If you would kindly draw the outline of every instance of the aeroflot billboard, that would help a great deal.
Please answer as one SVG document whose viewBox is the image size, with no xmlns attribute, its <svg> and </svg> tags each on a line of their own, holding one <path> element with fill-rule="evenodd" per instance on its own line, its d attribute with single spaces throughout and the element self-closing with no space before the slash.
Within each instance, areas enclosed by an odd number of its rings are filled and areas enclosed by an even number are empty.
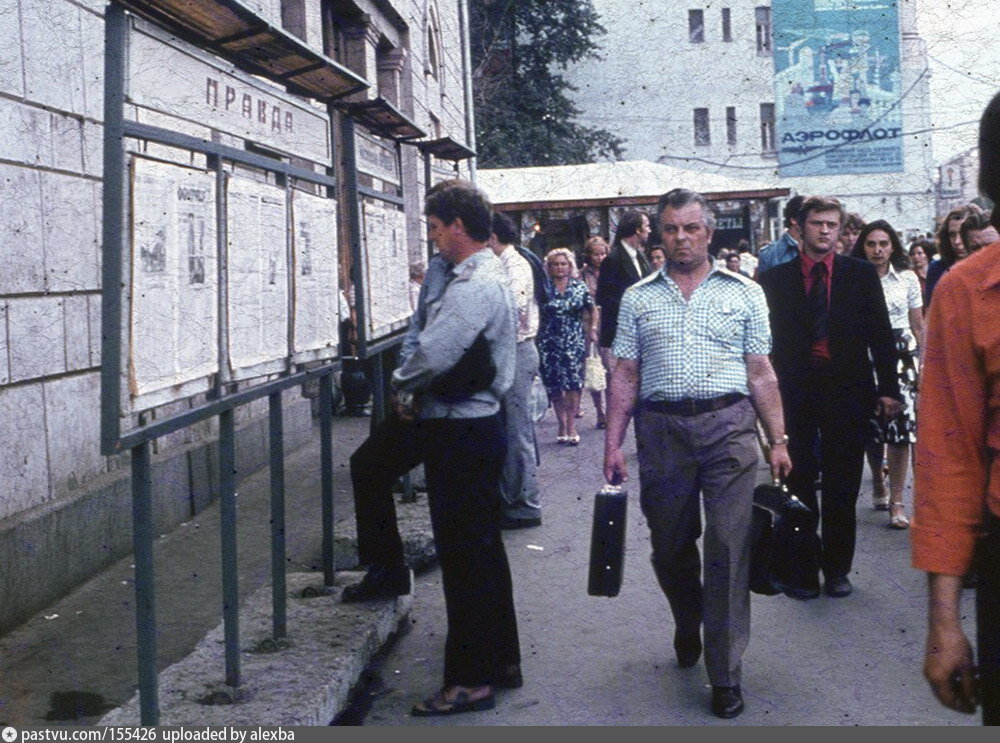
<svg viewBox="0 0 1000 743">
<path fill-rule="evenodd" d="M 776 103 L 776 142 L 781 176 L 802 176 L 895 172 L 903 170 L 903 109 L 906 91 L 901 89 L 899 26 L 897 0 L 772 0 Z"/>
</svg>

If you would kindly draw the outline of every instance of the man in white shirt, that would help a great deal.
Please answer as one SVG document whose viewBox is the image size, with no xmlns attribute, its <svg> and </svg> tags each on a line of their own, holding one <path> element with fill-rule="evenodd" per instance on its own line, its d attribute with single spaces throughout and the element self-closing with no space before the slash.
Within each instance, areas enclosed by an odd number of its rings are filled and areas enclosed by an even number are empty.
<svg viewBox="0 0 1000 743">
<path fill-rule="evenodd" d="M 539 357 L 535 341 L 539 324 L 539 310 L 534 290 L 534 279 L 530 265 L 517 251 L 518 231 L 512 220 L 500 211 L 493 214 L 490 246 L 502 263 L 517 305 L 517 341 L 514 382 L 502 400 L 502 409 L 507 433 L 508 449 L 500 480 L 500 489 L 504 504 L 504 512 L 501 524 L 506 529 L 534 527 L 541 525 L 541 507 L 538 486 L 537 469 L 538 465 L 534 426 L 530 404 L 533 379 L 538 373 Z"/>
</svg>

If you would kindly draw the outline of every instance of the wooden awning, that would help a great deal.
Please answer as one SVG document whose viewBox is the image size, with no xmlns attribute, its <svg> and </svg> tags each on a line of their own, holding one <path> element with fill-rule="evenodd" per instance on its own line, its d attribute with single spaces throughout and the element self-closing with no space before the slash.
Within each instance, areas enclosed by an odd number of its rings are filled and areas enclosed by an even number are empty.
<svg viewBox="0 0 1000 743">
<path fill-rule="evenodd" d="M 427 134 L 381 96 L 373 100 L 362 101 L 343 104 L 340 107 L 374 134 L 396 140 L 407 140 L 422 137 Z"/>
<path fill-rule="evenodd" d="M 298 38 L 284 30 L 270 25 L 238 0 L 116 0 L 125 8 L 152 21 L 185 40 L 230 61 L 239 68 L 286 86 L 290 92 L 323 101 L 330 101 L 371 87 L 367 81 L 328 57 L 310 48 Z"/>
<path fill-rule="evenodd" d="M 436 139 L 418 142 L 413 142 L 422 152 L 431 154 L 438 158 L 447 160 L 458 161 L 475 157 L 476 152 L 465 145 L 449 137 L 445 137 Z"/>
</svg>

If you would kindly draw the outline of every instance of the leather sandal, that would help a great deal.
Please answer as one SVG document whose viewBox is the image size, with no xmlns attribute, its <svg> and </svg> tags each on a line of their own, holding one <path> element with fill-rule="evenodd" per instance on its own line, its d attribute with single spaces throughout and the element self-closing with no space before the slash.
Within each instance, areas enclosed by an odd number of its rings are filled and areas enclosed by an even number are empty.
<svg viewBox="0 0 1000 743">
<path fill-rule="evenodd" d="M 420 717 L 443 716 L 473 711 L 481 711 L 495 708 L 495 696 L 492 690 L 486 696 L 476 699 L 470 699 L 468 693 L 464 690 L 457 691 L 453 702 L 442 701 L 446 698 L 446 689 L 442 689 L 438 694 L 413 706 L 411 710 L 411 715 Z"/>
</svg>

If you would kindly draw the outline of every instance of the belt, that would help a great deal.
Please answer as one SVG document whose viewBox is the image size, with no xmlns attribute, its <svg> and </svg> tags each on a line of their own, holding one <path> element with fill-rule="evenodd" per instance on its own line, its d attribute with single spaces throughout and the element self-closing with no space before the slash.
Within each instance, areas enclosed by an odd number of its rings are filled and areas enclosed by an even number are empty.
<svg viewBox="0 0 1000 743">
<path fill-rule="evenodd" d="M 675 401 L 645 400 L 641 404 L 642 409 L 667 414 L 683 416 L 691 416 L 719 410 L 735 404 L 747 398 L 746 394 L 738 393 L 730 393 L 718 397 L 705 399 L 687 399 Z"/>
</svg>

